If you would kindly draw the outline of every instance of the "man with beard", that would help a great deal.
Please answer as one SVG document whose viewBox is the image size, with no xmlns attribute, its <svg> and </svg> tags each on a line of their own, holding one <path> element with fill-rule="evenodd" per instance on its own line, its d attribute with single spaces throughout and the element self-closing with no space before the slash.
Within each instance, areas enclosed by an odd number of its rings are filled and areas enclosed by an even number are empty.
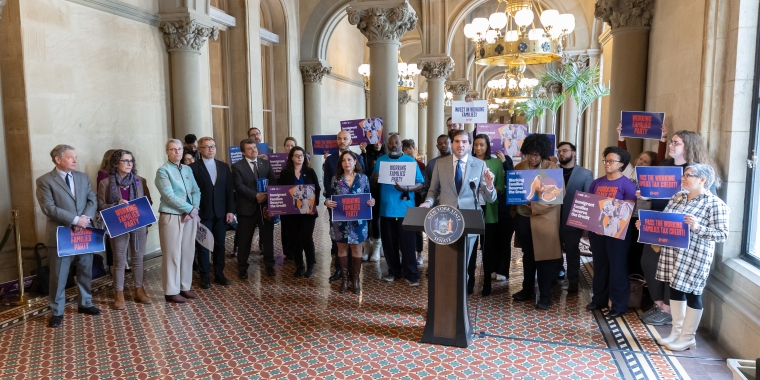
<svg viewBox="0 0 760 380">
<path fill-rule="evenodd" d="M 438 150 L 440 155 L 430 160 L 427 164 L 425 170 L 425 176 L 424 193 L 427 193 L 428 189 L 429 189 L 433 171 L 436 163 L 439 159 L 451 155 L 451 146 L 449 136 L 446 134 L 441 134 L 437 139 L 436 147 Z M 436 201 L 434 205 L 437 205 L 437 199 Z"/>
<path fill-rule="evenodd" d="M 593 180 L 593 176 L 590 170 L 584 168 L 576 165 L 576 147 L 572 144 L 568 142 L 560 142 L 558 145 L 558 158 L 560 166 L 563 170 L 565 189 L 564 199 L 561 208 L 560 238 L 561 244 L 566 255 L 567 267 L 568 291 L 573 293 L 578 292 L 579 275 L 580 265 L 580 254 L 579 243 L 584 231 L 574 227 L 567 226 L 567 221 L 576 191 L 588 192 L 590 185 Z"/>
<path fill-rule="evenodd" d="M 348 150 L 352 143 L 351 137 L 349 131 L 340 131 L 336 138 L 339 150 L 338 154 L 327 155 L 323 164 L 323 178 L 325 201 L 331 200 L 333 190 L 330 184 L 332 184 L 332 179 L 335 175 L 339 164 L 339 158 L 344 151 Z M 335 241 L 332 242 L 331 254 L 336 256 L 334 263 L 336 271 L 328 280 L 335 281 L 341 278 L 341 272 L 339 260 L 337 258 L 338 249 Z M 348 254 L 348 268 L 352 268 L 352 255 Z M 365 171 L 364 160 L 358 160 L 363 172 Z M 332 223 L 332 213 L 329 213 L 330 217 L 330 223 Z"/>
<path fill-rule="evenodd" d="M 419 273 L 417 265 L 415 246 L 415 231 L 406 231 L 403 227 L 404 217 L 408 208 L 415 207 L 414 192 L 422 188 L 424 179 L 414 157 L 403 154 L 402 149 L 402 142 L 398 134 L 391 133 L 386 143 L 386 154 L 378 158 L 375 167 L 371 182 L 373 186 L 379 186 L 381 199 L 380 206 L 380 220 L 383 249 L 389 272 L 384 278 L 385 281 L 391 282 L 396 279 L 405 278 L 410 286 L 419 286 Z M 400 163 L 415 163 L 415 184 L 411 186 L 406 185 L 378 183 L 381 162 Z"/>
</svg>

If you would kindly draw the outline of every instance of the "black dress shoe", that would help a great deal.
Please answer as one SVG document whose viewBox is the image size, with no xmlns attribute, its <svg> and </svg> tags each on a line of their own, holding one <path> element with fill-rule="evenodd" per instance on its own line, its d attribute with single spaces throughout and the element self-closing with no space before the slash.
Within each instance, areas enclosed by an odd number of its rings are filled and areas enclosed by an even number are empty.
<svg viewBox="0 0 760 380">
<path fill-rule="evenodd" d="M 294 277 L 297 278 L 303 277 L 304 275 L 304 269 L 301 267 L 297 267 L 294 273 Z"/>
<path fill-rule="evenodd" d="M 513 295 L 512 298 L 517 301 L 535 300 L 535 293 L 524 290 L 521 290 Z"/>
<path fill-rule="evenodd" d="M 238 278 L 239 276 L 239 279 L 243 280 L 248 279 L 248 273 L 246 272 L 242 272 L 244 273 L 239 273 Z"/>
<path fill-rule="evenodd" d="M 266 275 L 270 277 L 276 276 L 275 275 L 275 270 L 273 267 L 269 266 L 268 265 L 265 269 Z"/>
<path fill-rule="evenodd" d="M 313 266 L 309 266 L 306 271 L 303 275 L 306 278 L 311 278 L 313 275 L 313 270 L 314 270 Z"/>
<path fill-rule="evenodd" d="M 539 300 L 535 305 L 535 307 L 543 310 L 548 311 L 550 307 L 551 303 L 551 300 L 543 299 L 539 299 Z"/>
<path fill-rule="evenodd" d="M 598 305 L 593 302 L 591 302 L 585 306 L 586 310 L 600 310 L 604 307 Z"/>
<path fill-rule="evenodd" d="M 200 287 L 202 289 L 207 289 L 211 288 L 211 285 L 209 280 L 203 280 L 202 282 L 201 280 Z"/>
<path fill-rule="evenodd" d="M 481 295 L 484 297 L 490 296 L 492 293 L 492 291 L 490 287 L 486 288 L 487 287 L 484 287 Z"/>
<path fill-rule="evenodd" d="M 50 320 L 49 318 L 48 327 L 49 327 L 53 328 L 61 326 L 63 321 L 63 316 L 51 316 Z"/>
<path fill-rule="evenodd" d="M 626 312 L 614 311 L 616 310 L 612 310 L 605 316 L 609 319 L 615 319 L 624 315 L 625 313 Z"/>
<path fill-rule="evenodd" d="M 83 314 L 94 315 L 99 315 L 101 314 L 101 310 L 93 306 L 92 306 L 88 308 L 82 307 L 78 307 L 78 312 Z"/>
<path fill-rule="evenodd" d="M 215 277 L 214 282 L 216 284 L 220 285 L 227 286 L 231 284 L 229 280 L 225 277 Z"/>
<path fill-rule="evenodd" d="M 570 283 L 568 286 L 568 293 L 577 293 L 579 290 L 579 284 L 577 283 Z"/>
<path fill-rule="evenodd" d="M 329 276 L 329 281 L 336 281 L 340 279 L 341 277 L 341 270 L 336 270 L 332 276 L 330 278 Z"/>
</svg>

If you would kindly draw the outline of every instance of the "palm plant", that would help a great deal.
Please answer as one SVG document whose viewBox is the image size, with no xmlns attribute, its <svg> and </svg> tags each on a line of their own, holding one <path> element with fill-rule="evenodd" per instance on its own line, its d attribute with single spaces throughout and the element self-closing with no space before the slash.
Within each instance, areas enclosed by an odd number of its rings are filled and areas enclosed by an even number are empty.
<svg viewBox="0 0 760 380">
<path fill-rule="evenodd" d="M 565 93 L 556 95 L 554 94 L 547 96 L 533 97 L 528 99 L 524 102 L 520 102 L 515 105 L 515 110 L 523 113 L 529 123 L 534 118 L 542 119 L 547 110 L 551 111 L 552 117 L 552 133 L 555 133 L 557 112 L 560 107 L 565 101 L 567 97 Z"/>
</svg>

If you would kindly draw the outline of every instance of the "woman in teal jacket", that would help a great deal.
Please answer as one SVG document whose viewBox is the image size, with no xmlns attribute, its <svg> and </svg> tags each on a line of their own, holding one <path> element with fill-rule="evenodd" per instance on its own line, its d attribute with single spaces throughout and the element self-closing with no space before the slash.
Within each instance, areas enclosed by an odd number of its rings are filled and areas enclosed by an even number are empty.
<svg viewBox="0 0 760 380">
<path fill-rule="evenodd" d="M 498 200 L 491 203 L 486 202 L 481 199 L 480 203 L 484 213 L 485 227 L 485 234 L 481 236 L 482 258 L 484 269 L 482 297 L 491 295 L 491 273 L 497 271 L 498 255 L 498 216 L 499 212 L 498 207 Z M 474 157 L 484 161 L 489 169 L 495 176 L 494 185 L 498 195 L 504 194 L 505 188 L 505 174 L 501 160 L 491 156 L 491 145 L 489 137 L 485 134 L 479 134 L 474 138 L 472 152 Z M 469 273 L 467 288 L 468 294 L 472 294 L 474 289 L 476 262 L 476 255 L 471 255 L 468 265 L 468 275 Z"/>
</svg>

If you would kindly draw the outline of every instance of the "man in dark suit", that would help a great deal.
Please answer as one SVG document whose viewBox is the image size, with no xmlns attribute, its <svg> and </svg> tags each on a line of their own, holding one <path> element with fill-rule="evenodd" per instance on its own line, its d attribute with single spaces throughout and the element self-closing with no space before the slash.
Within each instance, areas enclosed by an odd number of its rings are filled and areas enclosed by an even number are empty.
<svg viewBox="0 0 760 380">
<path fill-rule="evenodd" d="M 198 142 L 200 152 L 202 159 L 190 165 L 201 193 L 199 212 L 201 223 L 210 230 L 214 238 L 213 260 L 214 270 L 214 282 L 220 285 L 229 286 L 230 282 L 224 275 L 225 260 L 224 256 L 225 248 L 226 225 L 234 220 L 235 204 L 233 183 L 231 170 L 227 164 L 215 159 L 216 149 L 215 141 L 210 137 L 202 137 Z M 201 282 L 200 286 L 203 290 L 210 288 L 209 261 L 209 250 L 200 246 L 198 259 L 199 263 L 199 270 Z"/>
<path fill-rule="evenodd" d="M 97 197 L 86 174 L 74 170 L 77 164 L 77 157 L 75 149 L 68 145 L 58 145 L 49 153 L 56 167 L 52 171 L 36 179 L 36 196 L 43 212 L 47 217 L 47 244 L 53 253 L 57 250 L 57 230 L 60 225 L 77 231 L 91 226 L 91 220 L 97 209 Z M 50 288 L 49 303 L 52 313 L 49 323 L 49 327 L 57 327 L 62 324 L 65 305 L 65 291 L 70 265 L 75 261 L 77 266 L 76 282 L 79 290 L 78 312 L 91 315 L 99 315 L 102 311 L 92 305 L 92 293 L 91 288 L 93 253 L 61 257 L 54 253 L 49 255 L 50 267 Z"/>
<path fill-rule="evenodd" d="M 268 185 L 276 185 L 276 178 L 268 160 L 259 159 L 256 143 L 251 139 L 241 141 L 240 146 L 244 159 L 232 165 L 233 180 L 236 193 L 236 209 L 238 217 L 238 223 L 237 234 L 239 234 L 238 272 L 240 279 L 248 278 L 248 260 L 251 249 L 251 244 L 256 228 L 259 227 L 259 236 L 263 243 L 264 262 L 267 276 L 275 276 L 273 246 L 274 225 L 265 212 L 267 193 L 258 191 L 259 185 L 265 179 Z"/>
<path fill-rule="evenodd" d="M 336 138 L 340 153 L 326 156 L 323 165 L 323 180 L 325 201 L 330 200 L 333 192 L 331 179 L 335 176 L 337 170 L 339 157 L 341 153 L 349 149 L 352 143 L 351 137 L 349 131 L 342 131 L 338 133 Z M 341 278 L 341 271 L 339 261 L 337 258 L 337 254 L 338 251 L 336 242 L 332 240 L 331 254 L 336 257 L 334 261 L 335 268 L 335 272 L 328 280 L 335 281 Z M 350 253 L 348 256 L 348 267 L 350 272 L 352 266 L 352 257 Z M 362 168 L 362 172 L 366 173 L 363 160 L 357 160 Z M 330 221 L 332 224 L 332 213 L 329 213 L 330 217 Z"/>
<path fill-rule="evenodd" d="M 565 186 L 565 193 L 561 209 L 560 240 L 566 255 L 567 267 L 568 292 L 578 292 L 579 275 L 580 265 L 580 256 L 579 243 L 583 234 L 583 230 L 565 225 L 568 217 L 576 191 L 588 192 L 590 185 L 593 180 L 593 176 L 590 170 L 586 169 L 575 164 L 576 158 L 576 148 L 572 143 L 566 142 L 560 142 L 557 147 L 559 163 L 563 170 Z"/>
</svg>

